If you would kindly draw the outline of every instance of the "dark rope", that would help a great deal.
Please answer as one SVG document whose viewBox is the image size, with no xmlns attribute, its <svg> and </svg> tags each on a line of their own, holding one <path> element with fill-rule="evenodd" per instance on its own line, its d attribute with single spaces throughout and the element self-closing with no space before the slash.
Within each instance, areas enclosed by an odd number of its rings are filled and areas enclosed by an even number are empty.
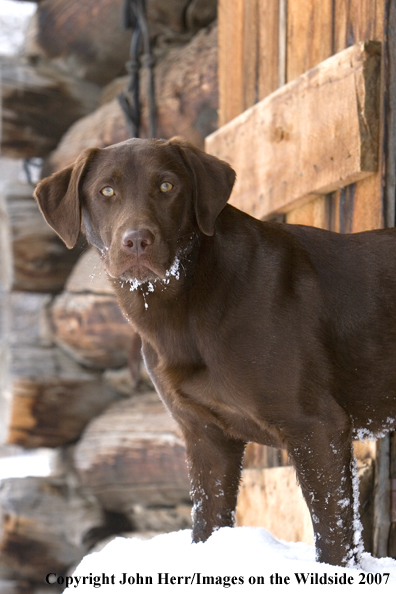
<svg viewBox="0 0 396 594">
<path fill-rule="evenodd" d="M 139 103 L 140 77 L 139 78 L 140 62 L 148 71 L 148 105 L 149 137 L 156 137 L 156 110 L 154 80 L 154 58 L 152 54 L 149 31 L 146 18 L 146 13 L 145 0 L 124 0 L 123 17 L 124 15 L 124 28 L 127 29 L 133 28 L 130 49 L 130 58 L 126 66 L 130 76 L 129 82 L 125 91 L 118 96 L 119 102 L 127 122 L 128 130 L 131 137 L 139 137 L 141 120 L 140 101 Z"/>
</svg>

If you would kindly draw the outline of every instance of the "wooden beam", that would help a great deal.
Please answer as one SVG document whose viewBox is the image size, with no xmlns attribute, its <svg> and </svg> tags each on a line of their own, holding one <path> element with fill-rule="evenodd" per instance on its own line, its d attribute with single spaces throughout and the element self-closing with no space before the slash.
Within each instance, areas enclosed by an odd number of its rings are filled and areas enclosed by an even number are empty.
<svg viewBox="0 0 396 594">
<path fill-rule="evenodd" d="M 276 213 L 284 212 L 307 201 L 312 194 L 325 194 L 365 177 L 377 169 L 378 140 L 379 124 L 378 118 L 380 55 L 380 44 L 376 42 L 361 42 L 328 59 L 278 90 L 209 136 L 206 141 L 206 151 L 229 162 L 237 172 L 238 177 L 230 203 L 260 219 Z"/>
</svg>

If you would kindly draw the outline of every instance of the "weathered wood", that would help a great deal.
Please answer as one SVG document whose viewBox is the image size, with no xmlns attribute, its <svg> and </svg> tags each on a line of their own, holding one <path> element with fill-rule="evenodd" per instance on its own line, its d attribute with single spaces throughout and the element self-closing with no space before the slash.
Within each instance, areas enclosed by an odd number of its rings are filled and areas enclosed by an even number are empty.
<svg viewBox="0 0 396 594">
<path fill-rule="evenodd" d="M 290 541 L 302 541 L 313 545 L 313 534 L 311 518 L 300 488 L 298 484 L 294 468 L 289 466 L 266 468 L 260 468 L 259 460 L 256 468 L 245 468 L 239 493 L 236 514 L 236 523 L 240 526 L 262 526 L 271 532 L 275 537 Z M 373 496 L 374 470 L 371 457 L 365 464 L 359 463 L 358 475 L 360 479 L 360 509 L 365 549 L 372 552 Z"/>
<path fill-rule="evenodd" d="M 233 2 L 232 11 L 227 0 L 219 0 L 218 12 L 219 28 L 219 93 L 220 97 L 219 110 L 219 125 L 222 126 L 241 113 L 255 102 L 256 67 L 257 57 L 257 0 L 237 0 Z"/>
<path fill-rule="evenodd" d="M 90 419 L 101 412 L 116 396 L 101 379 L 100 375 L 83 370 L 73 363 L 57 348 L 23 347 L 19 348 L 13 347 L 10 352 L 11 364 L 11 378 L 6 388 L 11 397 L 8 414 L 3 420 L 8 430 L 5 442 L 17 444 L 27 447 L 58 447 L 76 440 Z"/>
<path fill-rule="evenodd" d="M 56 298 L 52 307 L 52 320 L 54 328 L 54 339 L 71 357 L 81 364 L 100 369 L 119 367 L 126 365 L 132 345 L 132 341 L 135 333 L 125 319 L 117 303 L 115 296 L 91 294 L 77 294 L 65 292 Z"/>
<path fill-rule="evenodd" d="M 71 293 L 85 293 L 87 292 L 104 295 L 115 295 L 114 290 L 103 268 L 98 251 L 94 248 L 89 248 L 82 254 L 69 277 L 65 285 L 65 290 Z"/>
<path fill-rule="evenodd" d="M 1 94 L 2 104 L 2 122 L 1 151 L 4 156 L 16 158 L 43 157 L 55 148 L 59 140 L 73 122 L 95 109 L 99 93 L 99 86 L 84 80 L 79 80 L 63 73 L 46 62 L 33 66 L 21 57 L 11 57 L 1 56 L 0 61 L 2 76 Z"/>
<path fill-rule="evenodd" d="M 313 531 L 309 512 L 297 481 L 294 468 L 290 466 L 276 468 L 264 469 L 244 469 L 243 477 L 239 492 L 236 514 L 236 523 L 240 526 L 261 526 L 270 531 L 275 537 L 290 541 L 302 541 L 313 545 Z"/>
<path fill-rule="evenodd" d="M 333 53 L 337 52 L 358 42 L 370 39 L 383 40 L 384 14 L 384 7 L 387 1 L 381 0 L 347 0 L 334 0 L 334 23 L 333 32 L 334 36 L 333 45 Z"/>
<path fill-rule="evenodd" d="M 374 509 L 374 519 L 373 552 L 376 557 L 384 557 L 388 555 L 388 545 L 391 522 L 390 511 L 391 509 L 389 472 L 390 468 L 390 438 L 388 434 L 387 436 L 378 441 L 375 469 Z"/>
<path fill-rule="evenodd" d="M 258 444 L 253 442 L 246 445 L 244 459 L 244 469 L 257 469 L 270 468 L 290 465 L 287 452 L 286 450 L 282 450 Z"/>
<path fill-rule="evenodd" d="M 369 175 L 377 169 L 378 137 L 379 130 L 378 111 L 379 89 L 379 44 L 368 42 L 356 45 L 328 59 L 315 68 L 289 83 L 245 112 L 213 134 L 206 141 L 207 151 L 228 162 L 236 169 L 238 178 L 230 200 L 232 204 L 259 218 L 267 217 L 273 213 L 284 212 L 308 200 L 312 193 L 324 194 Z"/>
<path fill-rule="evenodd" d="M 390 469 L 391 491 L 391 525 L 389 537 L 388 550 L 388 555 L 396 559 L 396 432 L 392 432 L 390 435 Z"/>
<path fill-rule="evenodd" d="M 61 290 L 79 255 L 81 249 L 68 250 L 64 244 L 56 234 L 45 222 L 33 198 L 33 186 L 17 184 L 7 190 L 0 198 L 0 234 L 2 238 L 2 273 L 4 286 L 7 290 L 42 292 L 57 292 Z"/>
<path fill-rule="evenodd" d="M 90 423 L 75 450 L 75 466 L 85 491 L 91 495 L 95 495 L 105 509 L 133 515 L 133 506 L 173 506 L 189 500 L 189 486 L 184 445 L 175 423 L 155 393 L 139 396 L 135 396 L 113 405 Z"/>
<path fill-rule="evenodd" d="M 140 364 L 140 346 L 134 354 L 135 333 L 124 317 L 117 303 L 111 284 L 102 268 L 99 255 L 96 250 L 90 249 L 83 256 L 77 264 L 69 278 L 64 292 L 55 299 L 51 309 L 51 317 L 55 342 L 77 362 L 90 367 L 101 369 L 120 367 L 125 365 L 137 356 Z"/>
<path fill-rule="evenodd" d="M 287 5 L 287 82 L 292 80 L 325 60 L 333 54 L 332 47 L 332 10 L 333 0 L 288 0 Z"/>
<path fill-rule="evenodd" d="M 395 153 L 393 148 L 395 123 L 388 119 L 395 103 L 394 77 L 394 65 L 390 64 L 393 53 L 389 46 L 394 43 L 395 22 L 388 10 L 394 10 L 394 3 L 387 0 L 351 0 L 347 2 L 336 0 L 334 4 L 333 41 L 334 51 L 338 51 L 357 42 L 373 39 L 383 42 L 383 57 L 381 69 L 380 135 L 379 143 L 378 170 L 376 174 L 351 186 L 348 190 L 348 195 L 338 192 L 332 198 L 335 214 L 332 218 L 333 230 L 341 230 L 345 227 L 354 232 L 394 225 L 394 205 Z M 388 216 L 388 206 L 391 210 L 391 216 Z"/>
<path fill-rule="evenodd" d="M 332 0 L 304 0 L 300 2 L 296 0 L 287 0 L 287 76 L 285 80 L 289 81 L 309 70 L 333 54 L 332 25 Z M 329 228 L 329 215 L 328 200 L 313 195 L 307 203 L 300 207 L 294 207 L 286 213 L 286 222 L 294 224 L 306 224 L 324 228 Z"/>
<path fill-rule="evenodd" d="M 310 201 L 297 208 L 293 208 L 287 213 L 286 217 L 287 223 L 294 224 L 301 224 L 314 226 L 319 228 L 328 229 L 329 227 L 329 218 L 331 215 L 331 203 L 328 196 L 324 195 L 315 197 L 312 194 Z"/>
<path fill-rule="evenodd" d="M 122 24 L 123 0 L 84 0 L 83 6 L 74 0 L 41 0 L 28 28 L 22 54 L 35 61 L 42 60 L 49 61 L 60 70 L 78 78 L 88 80 L 101 85 L 105 84 L 115 77 L 125 72 L 125 64 L 128 59 L 131 34 L 131 30 L 124 30 Z"/>
<path fill-rule="evenodd" d="M 218 87 L 217 82 L 217 27 L 213 26 L 200 31 L 187 46 L 170 50 L 166 57 L 158 63 L 155 69 L 155 79 L 158 121 L 157 136 L 161 138 L 169 138 L 175 135 L 180 135 L 199 147 L 203 147 L 205 136 L 217 128 Z M 88 116 L 75 123 L 65 135 L 57 148 L 51 155 L 43 170 L 43 175 L 47 175 L 73 162 L 84 149 L 93 146 L 102 147 L 125 140 L 129 137 L 124 116 L 117 99 L 113 99 Z M 142 122 L 141 137 L 147 136 L 147 99 L 142 92 L 141 98 L 142 108 Z M 118 94 L 126 85 L 125 79 L 118 85 L 112 85 L 112 93 Z M 146 88 L 145 81 L 146 72 L 142 72 L 141 90 Z"/>
<path fill-rule="evenodd" d="M 162 532 L 170 532 L 184 529 L 188 529 L 192 527 L 192 519 L 191 514 L 193 505 L 183 504 L 170 507 L 144 507 L 140 505 L 133 505 L 129 515 L 135 529 L 139 532 L 145 533 L 149 531 Z"/>
<path fill-rule="evenodd" d="M 106 534 L 107 529 L 105 517 L 98 504 L 91 500 L 85 499 L 74 490 L 64 484 L 62 480 L 47 478 L 15 478 L 3 480 L 0 492 L 0 577 L 7 580 L 26 579 L 41 582 L 50 571 L 61 574 L 73 564 L 77 563 L 88 551 L 90 546 Z"/>
<path fill-rule="evenodd" d="M 280 78 L 280 73 L 281 47 L 282 39 L 280 35 L 280 0 L 269 0 L 266 2 L 259 2 L 258 7 L 258 24 L 259 46 L 258 75 L 258 100 L 262 99 L 277 89 L 283 82 Z"/>
<path fill-rule="evenodd" d="M 0 432 L 5 443 L 21 445 L 28 448 L 39 447 L 58 447 L 76 441 L 91 418 L 102 412 L 117 396 L 102 380 L 100 373 L 84 370 L 65 355 L 59 348 L 51 346 L 11 344 L 5 346 L 1 363 L 1 406 L 2 410 Z"/>
</svg>

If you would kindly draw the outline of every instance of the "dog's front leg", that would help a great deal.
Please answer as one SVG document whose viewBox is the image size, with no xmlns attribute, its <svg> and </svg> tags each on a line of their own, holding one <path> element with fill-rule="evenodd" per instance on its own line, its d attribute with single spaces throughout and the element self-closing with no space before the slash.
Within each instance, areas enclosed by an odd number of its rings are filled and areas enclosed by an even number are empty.
<svg viewBox="0 0 396 594">
<path fill-rule="evenodd" d="M 227 437 L 221 429 L 211 424 L 204 424 L 200 429 L 183 427 L 191 485 L 191 495 L 193 503 L 193 542 L 206 541 L 215 529 L 226 526 L 233 526 L 245 444 L 241 441 Z"/>
<path fill-rule="evenodd" d="M 360 542 L 358 511 L 357 507 L 358 485 L 353 483 L 354 461 L 352 451 L 352 445 L 349 427 L 330 429 L 328 425 L 318 422 L 306 429 L 303 439 L 294 440 L 289 446 L 289 452 L 294 462 L 301 487 L 311 515 L 315 535 L 316 557 L 318 561 L 341 566 L 350 565 L 358 561 Z"/>
</svg>

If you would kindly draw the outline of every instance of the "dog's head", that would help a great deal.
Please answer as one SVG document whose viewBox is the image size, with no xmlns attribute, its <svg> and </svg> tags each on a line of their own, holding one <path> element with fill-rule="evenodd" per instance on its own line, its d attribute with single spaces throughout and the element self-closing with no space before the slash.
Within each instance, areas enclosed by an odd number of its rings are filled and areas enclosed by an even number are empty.
<svg viewBox="0 0 396 594">
<path fill-rule="evenodd" d="M 57 233 L 69 248 L 74 247 L 81 228 L 90 243 L 100 251 L 106 269 L 110 276 L 127 280 L 136 279 L 141 282 L 162 278 L 179 253 L 196 234 L 213 235 L 216 219 L 228 200 L 235 180 L 235 173 L 228 164 L 176 138 L 168 141 L 132 139 L 103 149 L 88 149 L 70 166 L 41 181 L 36 188 L 35 197 L 46 221 Z"/>
</svg>

